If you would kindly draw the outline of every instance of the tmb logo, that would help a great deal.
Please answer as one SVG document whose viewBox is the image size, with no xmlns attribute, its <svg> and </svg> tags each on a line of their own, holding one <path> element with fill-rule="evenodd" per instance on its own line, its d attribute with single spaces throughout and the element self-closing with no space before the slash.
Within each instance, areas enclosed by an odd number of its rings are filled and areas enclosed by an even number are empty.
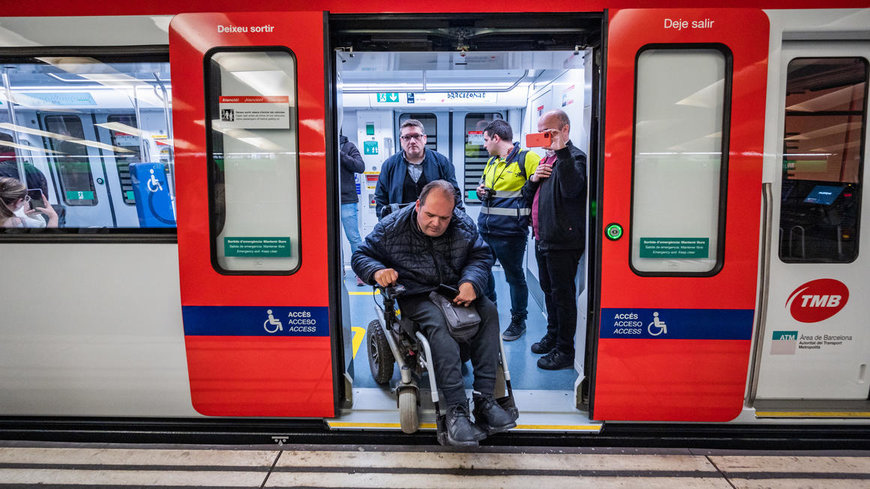
<svg viewBox="0 0 870 489">
<path fill-rule="evenodd" d="M 847 302 L 849 295 L 848 287 L 840 281 L 832 279 L 818 279 L 806 283 L 800 286 L 791 294 L 786 303 L 786 307 L 790 310 L 791 315 L 799 322 L 810 323 L 822 321 L 831 317 L 841 310 Z"/>
</svg>

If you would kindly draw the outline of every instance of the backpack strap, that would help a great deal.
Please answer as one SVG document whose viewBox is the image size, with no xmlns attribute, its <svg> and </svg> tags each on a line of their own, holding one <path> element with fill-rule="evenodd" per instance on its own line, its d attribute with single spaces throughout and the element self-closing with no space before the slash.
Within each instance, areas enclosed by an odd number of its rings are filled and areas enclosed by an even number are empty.
<svg viewBox="0 0 870 489">
<path fill-rule="evenodd" d="M 523 179 L 528 180 L 528 179 L 525 167 L 525 162 L 526 156 L 529 150 L 521 150 L 517 158 L 517 163 L 520 169 L 520 174 L 522 175 Z"/>
</svg>

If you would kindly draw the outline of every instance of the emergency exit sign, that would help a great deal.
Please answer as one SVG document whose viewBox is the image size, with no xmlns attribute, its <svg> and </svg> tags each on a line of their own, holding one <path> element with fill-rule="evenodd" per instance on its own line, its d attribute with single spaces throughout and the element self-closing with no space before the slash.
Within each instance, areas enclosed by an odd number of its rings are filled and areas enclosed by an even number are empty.
<svg viewBox="0 0 870 489">
<path fill-rule="evenodd" d="M 399 92 L 385 92 L 383 93 L 377 93 L 377 103 L 399 103 Z"/>
</svg>

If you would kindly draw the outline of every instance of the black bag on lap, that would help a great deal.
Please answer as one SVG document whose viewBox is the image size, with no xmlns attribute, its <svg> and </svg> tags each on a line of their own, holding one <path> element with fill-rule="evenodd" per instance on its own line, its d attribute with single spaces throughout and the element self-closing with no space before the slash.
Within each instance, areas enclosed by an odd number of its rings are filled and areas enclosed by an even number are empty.
<svg viewBox="0 0 870 489">
<path fill-rule="evenodd" d="M 431 291 L 428 298 L 441 310 L 445 318 L 449 333 L 456 340 L 462 342 L 467 342 L 476 335 L 478 330 L 481 319 L 479 313 L 473 305 L 469 306 L 463 306 L 455 304 L 449 299 L 437 291 Z M 456 290 L 442 285 L 439 289 L 443 288 L 452 291 Z M 456 292 L 451 295 L 455 296 Z"/>
</svg>

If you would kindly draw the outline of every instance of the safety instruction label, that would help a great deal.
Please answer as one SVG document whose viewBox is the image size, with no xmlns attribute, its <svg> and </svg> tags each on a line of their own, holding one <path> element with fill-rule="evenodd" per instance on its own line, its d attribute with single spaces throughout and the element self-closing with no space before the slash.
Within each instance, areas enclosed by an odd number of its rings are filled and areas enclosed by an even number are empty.
<svg viewBox="0 0 870 489">
<path fill-rule="evenodd" d="M 225 256 L 230 257 L 291 257 L 291 245 L 289 237 L 224 237 L 224 246 Z"/>
<path fill-rule="evenodd" d="M 364 155 L 378 155 L 379 151 L 378 142 L 376 141 L 363 141 Z"/>
<path fill-rule="evenodd" d="M 221 128 L 234 129 L 290 129 L 290 104 L 289 96 L 220 96 L 219 101 L 219 119 Z"/>
<path fill-rule="evenodd" d="M 675 258 L 692 259 L 709 258 L 709 238 L 666 238 L 662 237 L 648 238 L 640 237 L 640 258 Z"/>
<path fill-rule="evenodd" d="M 379 179 L 380 172 L 366 171 L 365 174 L 366 184 L 366 188 L 373 190 L 376 188 L 377 183 Z"/>
<path fill-rule="evenodd" d="M 483 146 L 484 144 L 484 138 L 483 131 L 467 131 L 467 144 Z"/>
</svg>

